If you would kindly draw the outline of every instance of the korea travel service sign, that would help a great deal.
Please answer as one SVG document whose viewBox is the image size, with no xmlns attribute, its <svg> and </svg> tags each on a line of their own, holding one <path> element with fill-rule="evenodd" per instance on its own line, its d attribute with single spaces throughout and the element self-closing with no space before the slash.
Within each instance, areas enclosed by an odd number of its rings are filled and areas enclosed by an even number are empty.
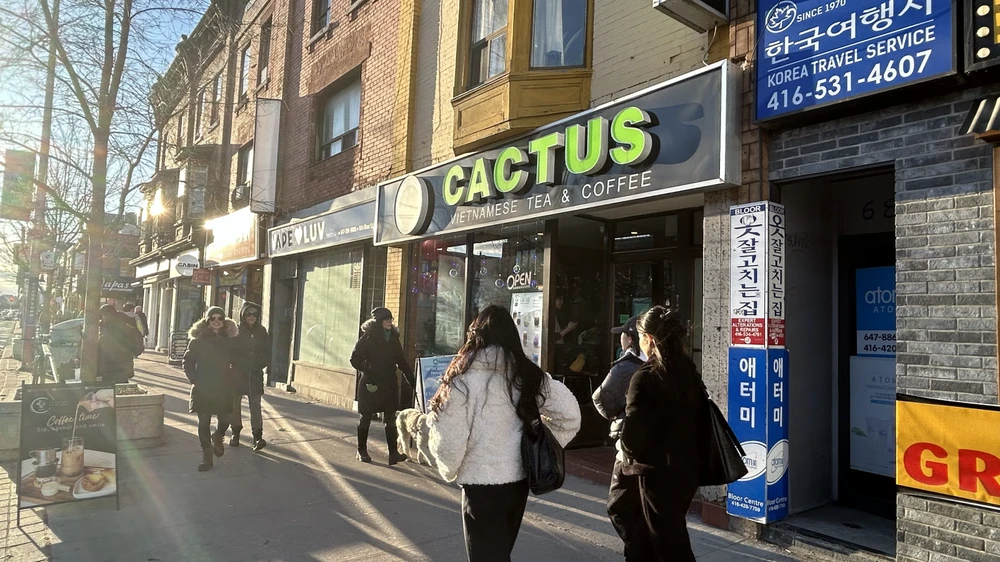
<svg viewBox="0 0 1000 562">
<path fill-rule="evenodd" d="M 759 5 L 757 27 L 760 31 L 756 52 L 757 74 L 756 118 L 761 121 L 929 80 L 953 73 L 956 67 L 955 28 L 952 2 L 943 0 L 764 0 Z"/>
</svg>

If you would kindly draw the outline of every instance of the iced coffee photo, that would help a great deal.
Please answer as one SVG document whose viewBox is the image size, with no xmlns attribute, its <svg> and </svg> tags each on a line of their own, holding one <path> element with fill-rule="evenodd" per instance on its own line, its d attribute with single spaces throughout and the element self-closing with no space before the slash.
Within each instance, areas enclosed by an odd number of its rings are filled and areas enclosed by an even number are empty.
<svg viewBox="0 0 1000 562">
<path fill-rule="evenodd" d="M 72 477 L 79 476 L 83 471 L 85 466 L 83 437 L 68 437 L 63 439 L 61 458 L 61 466 L 60 471 L 63 477 Z"/>
</svg>

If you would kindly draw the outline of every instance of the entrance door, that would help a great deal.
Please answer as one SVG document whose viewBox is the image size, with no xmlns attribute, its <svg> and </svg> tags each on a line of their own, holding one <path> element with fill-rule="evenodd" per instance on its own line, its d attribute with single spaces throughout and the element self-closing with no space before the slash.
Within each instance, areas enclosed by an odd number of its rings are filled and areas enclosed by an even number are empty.
<svg viewBox="0 0 1000 562">
<path fill-rule="evenodd" d="M 839 285 L 839 371 L 838 446 L 839 500 L 843 504 L 888 518 L 894 518 L 896 491 L 894 480 L 895 392 L 895 287 L 894 278 L 895 241 L 893 232 L 840 237 L 838 245 Z M 881 326 L 875 325 L 886 320 L 891 321 L 891 334 Z"/>
<path fill-rule="evenodd" d="M 654 306 L 661 305 L 679 312 L 682 318 L 690 323 L 693 317 L 692 260 L 679 254 L 671 252 L 644 253 L 641 259 L 630 259 L 626 257 L 616 257 L 613 266 L 613 307 L 612 326 L 619 326 L 631 317 L 642 313 Z M 620 352 L 618 340 L 614 340 L 615 356 Z M 689 335 L 688 352 L 692 353 L 691 339 Z"/>
</svg>

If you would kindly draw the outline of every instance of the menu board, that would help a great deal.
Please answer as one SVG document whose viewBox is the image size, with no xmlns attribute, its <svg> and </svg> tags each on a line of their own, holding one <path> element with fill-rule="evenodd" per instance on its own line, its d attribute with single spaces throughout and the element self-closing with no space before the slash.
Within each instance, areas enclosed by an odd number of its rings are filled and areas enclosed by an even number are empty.
<svg viewBox="0 0 1000 562">
<path fill-rule="evenodd" d="M 420 406 L 422 411 L 428 412 L 429 403 L 440 385 L 440 380 L 456 355 L 447 355 L 445 356 L 438 356 L 419 358 L 416 363 L 416 376 L 419 389 Z"/>
<path fill-rule="evenodd" d="M 524 292 L 512 294 L 510 310 L 519 334 L 525 355 L 537 365 L 541 366 L 541 352 L 544 333 L 543 308 L 543 292 Z"/>
<path fill-rule="evenodd" d="M 57 504 L 117 495 L 117 431 L 114 387 L 110 385 L 46 384 L 44 385 L 23 385 L 17 489 L 20 509 Z"/>
<path fill-rule="evenodd" d="M 188 346 L 188 333 L 183 331 L 176 331 L 171 333 L 169 353 L 169 364 L 180 364 L 183 362 L 183 358 Z"/>
</svg>

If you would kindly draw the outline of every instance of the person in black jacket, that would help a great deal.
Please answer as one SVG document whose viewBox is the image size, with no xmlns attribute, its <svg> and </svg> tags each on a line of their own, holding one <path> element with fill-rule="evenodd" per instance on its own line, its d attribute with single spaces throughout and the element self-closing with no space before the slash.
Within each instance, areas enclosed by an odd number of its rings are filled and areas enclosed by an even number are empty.
<svg viewBox="0 0 1000 562">
<path fill-rule="evenodd" d="M 357 457 L 361 462 L 370 463 L 371 459 L 367 450 L 367 440 L 371 421 L 377 413 L 382 412 L 389 453 L 389 465 L 406 460 L 406 455 L 399 452 L 397 446 L 396 412 L 399 405 L 399 385 L 396 375 L 397 368 L 402 371 L 411 388 L 415 382 L 413 371 L 406 360 L 402 348 L 398 331 L 394 326 L 392 313 L 387 308 L 379 307 L 371 311 L 372 318 L 361 325 L 362 334 L 355 346 L 349 362 L 361 373 L 358 385 L 358 406 L 360 417 L 358 428 L 358 446 Z"/>
<path fill-rule="evenodd" d="M 189 407 L 190 412 L 199 414 L 198 434 L 203 455 L 197 470 L 206 471 L 213 467 L 213 455 L 220 457 L 224 454 L 223 440 L 232 409 L 234 392 L 230 373 L 234 362 L 235 340 L 239 330 L 235 322 L 227 318 L 221 307 L 215 306 L 208 309 L 206 317 L 194 324 L 189 331 L 190 340 L 183 359 L 183 369 L 192 386 Z M 212 415 L 217 416 L 218 428 L 213 435 L 210 429 Z"/>
<path fill-rule="evenodd" d="M 607 511 L 612 524 L 622 540 L 627 542 L 631 527 L 642 516 L 639 507 L 639 496 L 635 478 L 623 477 L 622 470 L 624 455 L 621 451 L 620 439 L 621 429 L 625 414 L 627 392 L 633 375 L 643 364 L 646 356 L 639 350 L 639 337 L 637 328 L 638 316 L 634 316 L 621 326 L 613 329 L 611 333 L 620 335 L 620 343 L 623 350 L 622 356 L 613 363 L 609 373 L 601 385 L 591 396 L 597 410 L 603 417 L 611 421 L 610 436 L 616 440 L 617 453 L 613 469 L 607 504 Z"/>
<path fill-rule="evenodd" d="M 133 320 L 123 313 L 118 312 L 113 304 L 103 304 L 100 309 L 98 349 L 99 373 L 104 382 L 125 383 L 134 376 L 134 359 L 141 353 L 142 337 L 135 325 Z"/>
<path fill-rule="evenodd" d="M 262 436 L 262 424 L 261 399 L 264 393 L 264 375 L 263 370 L 269 366 L 271 354 L 271 346 L 268 332 L 260 322 L 261 306 L 248 302 L 243 305 L 240 315 L 239 333 L 236 339 L 237 350 L 234 366 L 234 379 L 236 383 L 231 421 L 232 435 L 229 446 L 238 447 L 240 443 L 240 433 L 243 427 L 241 407 L 244 394 L 248 397 L 254 451 L 259 451 L 267 445 Z"/>
<path fill-rule="evenodd" d="M 627 560 L 656 561 L 695 561 L 686 526 L 686 513 L 698 487 L 701 463 L 700 444 L 705 438 L 703 420 L 707 419 L 708 403 L 701 378 L 693 362 L 684 351 L 687 330 L 686 325 L 676 314 L 661 306 L 656 306 L 642 315 L 637 324 L 641 349 L 650 358 L 633 376 L 627 393 L 625 414 L 621 435 L 621 446 L 626 458 L 622 466 L 623 478 L 635 478 L 642 518 L 630 527 L 626 544 Z"/>
</svg>

